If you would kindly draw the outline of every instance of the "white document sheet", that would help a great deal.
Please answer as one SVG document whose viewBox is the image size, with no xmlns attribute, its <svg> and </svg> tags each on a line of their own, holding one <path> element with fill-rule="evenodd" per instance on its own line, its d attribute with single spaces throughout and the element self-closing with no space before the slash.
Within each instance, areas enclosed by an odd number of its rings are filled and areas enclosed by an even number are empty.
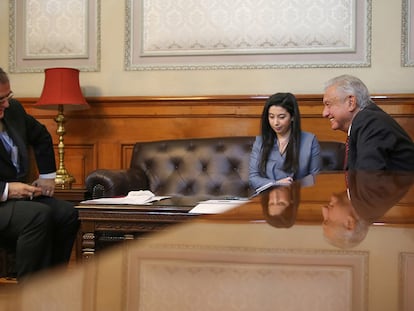
<svg viewBox="0 0 414 311">
<path fill-rule="evenodd" d="M 147 204 L 164 199 L 170 198 L 172 196 L 155 196 L 151 191 L 147 190 L 140 190 L 136 191 L 130 191 L 127 196 L 122 197 L 108 198 L 102 198 L 82 201 L 79 203 L 84 204 L 113 204 L 126 205 L 130 204 L 134 205 Z"/>
<path fill-rule="evenodd" d="M 208 200 L 199 202 L 193 209 L 189 211 L 189 213 L 204 214 L 217 214 L 225 212 L 234 208 L 247 202 L 249 200 L 246 198 L 238 198 L 240 199 L 230 200 L 226 200 L 222 199 L 216 200 Z"/>
</svg>

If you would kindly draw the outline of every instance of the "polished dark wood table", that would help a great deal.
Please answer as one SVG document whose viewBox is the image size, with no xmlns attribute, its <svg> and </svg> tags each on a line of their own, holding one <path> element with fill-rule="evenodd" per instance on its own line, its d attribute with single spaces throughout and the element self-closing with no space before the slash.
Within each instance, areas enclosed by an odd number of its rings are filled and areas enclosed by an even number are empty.
<svg viewBox="0 0 414 311">
<path fill-rule="evenodd" d="M 150 206 L 78 206 L 82 223 L 81 233 L 104 236 L 108 232 L 128 236 L 122 243 L 103 251 L 98 251 L 85 264 L 80 263 L 69 270 L 47 271 L 42 278 L 34 279 L 23 287 L 9 302 L 13 310 L 18 306 L 40 306 L 44 309 L 81 310 L 263 310 L 374 311 L 414 311 L 414 192 L 411 175 L 402 174 L 394 176 L 375 172 L 355 173 L 319 174 L 314 183 L 300 182 L 287 187 L 272 188 L 247 202 L 218 214 L 188 215 L 191 205 L 187 197 L 185 202 L 175 199 Z M 162 230 L 151 230 L 142 238 L 140 231 L 153 226 Z M 164 221 L 176 224 L 164 227 L 155 225 Z M 84 244 L 84 252 L 88 252 L 88 245 Z M 92 244 L 93 254 L 97 248 Z"/>
<path fill-rule="evenodd" d="M 288 187 L 277 187 L 253 198 L 241 206 L 219 215 L 203 215 L 204 219 L 218 218 L 224 221 L 240 222 L 267 221 L 275 226 L 290 227 L 294 225 L 322 225 L 325 231 L 329 230 L 328 221 L 324 221 L 323 210 L 335 196 L 343 195 L 349 189 L 371 202 L 375 202 L 374 208 L 360 204 L 354 208 L 364 208 L 365 218 L 372 209 L 377 212 L 364 225 L 374 225 L 401 226 L 414 224 L 414 204 L 412 184 L 413 180 L 411 175 L 398 176 L 400 181 L 394 176 L 372 173 L 347 176 L 342 172 L 318 174 L 314 179 L 307 178 Z M 176 197 L 160 201 L 151 204 L 139 205 L 91 205 L 81 204 L 77 206 L 81 223 L 77 244 L 77 259 L 88 259 L 98 250 L 120 241 L 145 237 L 149 233 L 160 231 L 167 227 L 193 219 L 201 215 L 188 212 L 202 199 L 194 197 Z M 284 215 L 270 215 L 268 208 L 269 196 L 275 191 L 280 189 L 289 190 L 288 196 L 292 204 Z M 346 181 L 352 177 L 352 188 Z"/>
<path fill-rule="evenodd" d="M 146 234 L 159 231 L 169 226 L 180 223 L 198 216 L 197 214 L 193 214 L 187 213 L 197 204 L 197 199 L 179 198 L 173 198 L 149 204 L 139 205 L 100 205 L 81 204 L 76 206 L 79 212 L 79 217 L 81 224 L 77 242 L 77 260 L 83 260 L 88 259 L 95 254 L 97 250 L 104 248 L 121 241 L 132 239 L 143 238 Z"/>
</svg>

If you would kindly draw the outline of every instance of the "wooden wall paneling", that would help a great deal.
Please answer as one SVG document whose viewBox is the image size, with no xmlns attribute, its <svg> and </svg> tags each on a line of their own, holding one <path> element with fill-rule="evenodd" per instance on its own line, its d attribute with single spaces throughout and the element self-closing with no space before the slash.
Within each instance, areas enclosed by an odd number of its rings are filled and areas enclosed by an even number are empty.
<svg viewBox="0 0 414 311">
<path fill-rule="evenodd" d="M 268 96 L 263 95 L 221 95 L 217 96 L 156 97 L 137 96 L 133 97 L 91 97 L 86 99 L 90 105 L 89 110 L 65 112 L 66 121 L 65 125 L 66 133 L 64 137 L 65 151 L 65 163 L 70 173 L 75 175 L 77 187 L 83 187 L 85 177 L 93 170 L 99 168 L 109 168 L 116 169 L 129 167 L 133 146 L 137 141 L 149 141 L 169 139 L 226 136 L 243 136 L 258 135 L 260 131 L 260 122 L 263 106 Z M 329 121 L 322 117 L 322 94 L 308 95 L 297 95 L 301 114 L 303 130 L 312 132 L 321 140 L 345 141 L 345 133 L 331 130 Z M 386 94 L 373 96 L 374 101 L 382 108 L 389 113 L 405 128 L 412 138 L 414 138 L 414 93 L 412 94 Z M 28 112 L 41 121 L 51 132 L 56 150 L 58 141 L 55 118 L 58 111 L 33 108 L 38 98 L 24 98 L 20 100 Z"/>
<path fill-rule="evenodd" d="M 121 160 L 121 155 L 120 144 L 119 140 L 109 141 L 105 139 L 97 142 L 96 151 L 97 161 L 97 165 L 94 169 L 98 168 L 107 169 L 116 169 L 121 168 L 122 161 Z"/>
<path fill-rule="evenodd" d="M 123 145 L 122 148 L 122 159 L 121 168 L 125 169 L 131 166 L 130 165 L 130 164 L 132 156 L 134 144 L 129 144 L 127 145 Z"/>
<path fill-rule="evenodd" d="M 94 145 L 65 145 L 64 163 L 66 168 L 71 175 L 75 178 L 75 182 L 73 183 L 72 188 L 84 188 L 84 183 L 87 173 L 94 169 L 94 164 L 93 157 L 94 151 Z M 56 160 L 58 165 L 59 160 L 57 156 Z M 57 146 L 54 147 L 57 148 Z"/>
</svg>

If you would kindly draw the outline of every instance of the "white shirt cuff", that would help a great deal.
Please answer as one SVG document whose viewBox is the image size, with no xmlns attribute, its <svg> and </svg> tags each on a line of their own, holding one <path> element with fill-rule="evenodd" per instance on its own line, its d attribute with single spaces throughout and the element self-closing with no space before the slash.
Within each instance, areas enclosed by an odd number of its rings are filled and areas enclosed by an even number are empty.
<svg viewBox="0 0 414 311">
<path fill-rule="evenodd" d="M 54 173 L 43 174 L 39 174 L 39 178 L 44 179 L 52 179 L 56 178 L 56 172 L 52 172 Z"/>
<path fill-rule="evenodd" d="M 6 183 L 4 191 L 0 199 L 1 202 L 7 201 L 8 195 L 8 188 L 9 184 L 7 183 Z"/>
</svg>

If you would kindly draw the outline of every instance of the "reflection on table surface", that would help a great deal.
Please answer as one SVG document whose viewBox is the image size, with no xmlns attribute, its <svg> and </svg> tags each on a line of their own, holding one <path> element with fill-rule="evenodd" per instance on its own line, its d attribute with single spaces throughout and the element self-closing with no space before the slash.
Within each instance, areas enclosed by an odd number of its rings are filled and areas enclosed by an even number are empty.
<svg viewBox="0 0 414 311">
<path fill-rule="evenodd" d="M 321 225 L 322 234 L 328 243 L 342 249 L 347 249 L 357 246 L 366 237 L 371 226 L 376 225 L 414 227 L 414 173 L 404 172 L 367 171 L 350 171 L 346 173 L 318 174 L 310 184 L 308 177 L 304 183 L 298 181 L 288 186 L 282 186 L 274 187 L 261 194 L 260 198 L 222 215 L 214 215 L 212 219 L 230 221 L 259 221 L 263 219 L 270 225 L 277 228 L 289 228 L 295 225 L 306 224 Z"/>
<path fill-rule="evenodd" d="M 69 273 L 49 274 L 36 280 L 18 296 L 19 306 L 28 306 L 35 310 L 48 309 L 52 300 L 54 309 L 67 310 L 260 310 L 376 311 L 414 310 L 414 297 L 411 292 L 414 285 L 414 202 L 412 177 L 406 174 L 391 175 L 380 172 L 349 172 L 347 176 L 342 173 L 317 175 L 313 184 L 297 182 L 285 188 L 274 188 L 223 214 L 202 216 L 140 240 L 132 241 L 96 256 L 93 260 Z M 359 222 L 369 226 L 362 239 L 353 244 L 337 244 L 329 238 L 333 227 L 351 231 L 359 226 Z M 15 300 L 11 306 L 17 310 Z"/>
<path fill-rule="evenodd" d="M 248 203 L 224 214 L 212 216 L 216 219 L 222 219 L 227 221 L 248 220 L 256 221 L 263 219 L 276 226 L 292 226 L 296 224 L 321 224 L 325 228 L 332 226 L 356 227 L 359 222 L 365 226 L 373 224 L 392 225 L 414 225 L 414 174 L 402 172 L 351 171 L 346 174 L 342 172 L 338 173 L 323 173 L 316 176 L 311 184 L 308 177 L 303 185 L 300 180 L 289 186 L 282 186 L 271 188 Z"/>
<path fill-rule="evenodd" d="M 400 172 L 366 172 L 350 171 L 346 176 L 344 172 L 324 173 L 315 176 L 309 176 L 286 187 L 282 186 L 271 188 L 259 195 L 250 199 L 247 203 L 226 213 L 212 216 L 215 219 L 222 219 L 228 221 L 253 221 L 266 220 L 276 226 L 288 227 L 299 224 L 324 224 L 327 232 L 329 227 L 338 225 L 339 216 L 344 218 L 342 223 L 346 221 L 348 214 L 348 223 L 355 227 L 357 223 L 372 224 L 401 225 L 414 224 L 414 214 L 413 209 L 414 201 L 413 174 Z M 207 194 L 196 196 L 176 196 L 149 204 L 139 205 L 82 205 L 77 207 L 83 210 L 95 208 L 121 210 L 127 210 L 132 209 L 138 212 L 177 212 L 184 213 L 189 211 L 200 202 L 209 199 L 230 199 L 234 197 L 224 196 L 211 197 Z"/>
</svg>

